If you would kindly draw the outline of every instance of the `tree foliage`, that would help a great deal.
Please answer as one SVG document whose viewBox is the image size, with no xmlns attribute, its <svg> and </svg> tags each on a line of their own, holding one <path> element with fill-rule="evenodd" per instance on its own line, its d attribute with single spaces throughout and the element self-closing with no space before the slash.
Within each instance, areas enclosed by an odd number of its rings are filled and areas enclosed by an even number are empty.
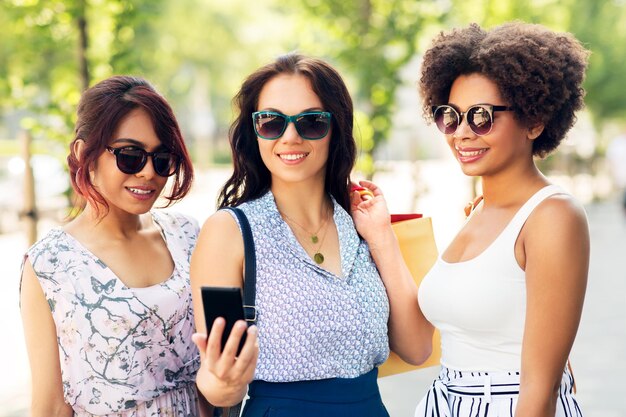
<svg viewBox="0 0 626 417">
<path fill-rule="evenodd" d="M 95 79 L 113 74 L 112 62 L 126 69 L 137 68 L 136 61 L 128 52 L 132 45 L 118 41 L 124 37 L 118 36 L 124 30 L 139 24 L 133 13 L 137 6 L 142 6 L 141 1 L 129 2 L 121 0 L 98 1 L 74 0 L 16 0 L 0 2 L 0 15 L 4 21 L 6 31 L 0 57 L 0 90 L 3 94 L 2 107 L 27 114 L 22 120 L 22 126 L 40 137 L 66 142 L 71 138 L 74 113 L 81 92 Z M 156 5 L 159 1 L 145 0 L 145 4 Z M 148 17 L 148 13 L 141 13 L 144 19 Z"/>
<path fill-rule="evenodd" d="M 357 117 L 361 134 L 360 142 L 363 155 L 359 167 L 365 172 L 371 174 L 373 167 L 373 154 L 378 146 L 388 137 L 391 129 L 391 121 L 395 108 L 396 91 L 402 82 L 399 76 L 400 71 L 417 53 L 420 35 L 438 22 L 442 15 L 440 8 L 433 1 L 375 0 L 303 0 L 298 2 L 306 12 L 306 21 L 315 21 L 325 33 L 322 43 L 325 55 L 332 56 L 355 82 L 354 94 L 358 107 L 364 112 Z"/>
<path fill-rule="evenodd" d="M 215 118 L 218 130 L 228 124 L 231 118 L 230 100 L 245 75 L 269 57 L 283 51 L 280 40 L 272 43 L 266 40 L 278 32 L 283 22 L 271 10 L 250 8 L 246 0 L 230 0 L 227 7 L 219 0 L 182 0 L 175 2 L 160 0 L 3 0 L 0 4 L 0 21 L 5 31 L 0 46 L 0 111 L 21 113 L 23 127 L 30 130 L 40 139 L 57 139 L 63 143 L 70 140 L 75 110 L 81 92 L 85 87 L 114 74 L 131 74 L 143 76 L 153 82 L 172 104 L 185 127 L 192 125 L 191 115 L 196 111 L 198 101 L 206 101 L 209 112 L 197 116 L 206 119 Z M 188 138 L 193 135 L 193 129 L 187 129 Z M 250 30 L 263 36 L 251 36 Z"/>
<path fill-rule="evenodd" d="M 626 72 L 626 10 L 626 2 L 611 0 L 585 1 L 579 0 L 571 3 L 571 17 L 568 29 L 574 33 L 592 52 L 585 86 L 587 93 L 585 100 L 597 127 L 601 128 L 604 123 L 614 120 L 626 121 L 626 94 L 624 94 L 624 76 Z"/>
<path fill-rule="evenodd" d="M 113 74 L 124 73 L 145 76 L 170 100 L 189 138 L 196 136 L 195 125 L 205 123 L 213 126 L 211 135 L 223 138 L 232 116 L 230 101 L 245 76 L 258 66 L 289 50 L 325 57 L 338 67 L 346 79 L 355 99 L 357 114 L 357 132 L 363 156 L 360 168 L 371 173 L 373 152 L 389 136 L 397 91 L 401 85 L 400 70 L 417 57 L 438 30 L 475 21 L 487 28 L 514 19 L 544 24 L 555 29 L 572 31 L 592 52 L 586 85 L 588 106 L 598 127 L 607 121 L 626 117 L 626 95 L 621 93 L 626 62 L 626 2 L 622 0 L 441 0 L 267 0 L 262 7 L 254 6 L 247 0 L 180 0 L 173 2 L 161 0 L 4 0 L 0 2 L 0 21 L 3 31 L 0 47 L 0 111 L 18 113 L 24 116 L 22 124 L 37 136 L 69 141 L 76 103 L 85 86 Z"/>
<path fill-rule="evenodd" d="M 0 62 L 0 103 L 4 109 L 22 109 L 30 114 L 45 114 L 44 124 L 56 125 L 58 134 L 63 134 L 63 115 L 73 108 L 77 101 L 75 47 L 76 34 L 73 28 L 74 17 L 72 8 L 65 1 L 29 2 L 15 2 L 1 2 L 0 14 L 5 32 L 3 38 Z M 34 119 L 28 117 L 25 122 L 29 128 L 35 127 Z"/>
<path fill-rule="evenodd" d="M 591 113 L 597 129 L 601 130 L 605 123 L 613 120 L 626 118 L 626 96 L 623 92 L 623 76 L 626 71 L 626 2 L 622 0 L 511 0 L 507 1 L 495 0 L 476 0 L 470 1 L 456 0 L 450 5 L 455 11 L 448 22 L 451 26 L 473 22 L 489 27 L 511 20 L 522 20 L 527 22 L 543 24 L 553 29 L 572 32 L 591 52 L 585 85 L 587 93 L 585 101 Z"/>
</svg>

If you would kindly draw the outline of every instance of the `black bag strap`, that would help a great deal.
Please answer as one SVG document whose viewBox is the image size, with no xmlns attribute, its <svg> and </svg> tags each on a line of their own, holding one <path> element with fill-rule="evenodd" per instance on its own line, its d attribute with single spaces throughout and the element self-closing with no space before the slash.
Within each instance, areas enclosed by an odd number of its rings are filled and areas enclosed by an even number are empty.
<svg viewBox="0 0 626 417">
<path fill-rule="evenodd" d="M 234 207 L 226 208 L 233 212 L 236 216 L 239 222 L 241 228 L 244 245 L 244 261 L 245 265 L 244 272 L 243 300 L 244 308 L 244 316 L 249 326 L 256 323 L 256 304 L 255 300 L 256 296 L 256 255 L 255 246 L 251 229 L 249 222 L 244 212 L 240 208 Z"/>
<path fill-rule="evenodd" d="M 255 324 L 257 317 L 256 312 L 257 312 L 255 299 L 256 297 L 256 254 L 254 240 L 249 222 L 244 212 L 240 208 L 234 207 L 226 208 L 235 214 L 241 228 L 244 245 L 244 264 L 245 262 L 244 273 L 243 298 L 244 316 L 249 326 Z M 242 402 L 228 408 L 228 417 L 239 417 L 241 412 Z M 221 410 L 216 410 L 216 415 L 222 416 Z"/>
</svg>

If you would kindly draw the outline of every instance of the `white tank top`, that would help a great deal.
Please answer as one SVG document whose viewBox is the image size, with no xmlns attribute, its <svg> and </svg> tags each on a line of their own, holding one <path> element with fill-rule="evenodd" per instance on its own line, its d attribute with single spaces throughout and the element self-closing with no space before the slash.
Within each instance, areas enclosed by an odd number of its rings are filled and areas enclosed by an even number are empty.
<svg viewBox="0 0 626 417">
<path fill-rule="evenodd" d="M 514 246 L 521 229 L 532 211 L 545 199 L 553 195 L 564 193 L 562 189 L 552 184 L 539 190 L 521 207 L 504 229 L 482 253 L 470 260 L 450 264 L 440 257 L 422 281 L 418 294 L 419 304 L 426 317 L 441 333 L 442 356 L 441 363 L 448 368 L 463 371 L 518 371 L 521 367 L 521 354 L 526 308 L 525 272 L 519 267 L 514 254 Z"/>
</svg>

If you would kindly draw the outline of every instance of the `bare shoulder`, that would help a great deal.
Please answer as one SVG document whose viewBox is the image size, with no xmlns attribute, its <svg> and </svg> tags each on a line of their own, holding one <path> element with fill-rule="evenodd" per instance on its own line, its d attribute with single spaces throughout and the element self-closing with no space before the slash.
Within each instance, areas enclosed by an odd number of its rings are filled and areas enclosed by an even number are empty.
<svg viewBox="0 0 626 417">
<path fill-rule="evenodd" d="M 21 305 L 32 300 L 46 300 L 31 262 L 27 256 L 24 260 L 21 278 L 20 281 L 20 293 Z"/>
<path fill-rule="evenodd" d="M 532 246 L 539 250 L 550 248 L 551 252 L 559 248 L 577 252 L 581 254 L 588 253 L 589 249 L 589 231 L 586 213 L 582 205 L 571 196 L 563 194 L 559 194 L 548 198 L 538 205 L 528 219 L 524 229 L 524 241 L 528 243 L 532 242 Z"/>
<path fill-rule="evenodd" d="M 199 239 L 210 240 L 214 238 L 220 238 L 225 242 L 235 241 L 238 239 L 227 239 L 224 237 L 230 237 L 240 235 L 239 227 L 233 216 L 226 210 L 219 210 L 209 217 L 204 223 L 201 229 Z"/>
<path fill-rule="evenodd" d="M 243 240 L 237 223 L 233 216 L 225 210 L 220 210 L 209 217 L 202 226 L 191 260 L 191 267 L 190 271 L 192 284 L 224 286 L 241 286 L 244 256 Z"/>
<path fill-rule="evenodd" d="M 27 345 L 30 351 L 43 349 L 42 334 L 50 336 L 44 340 L 50 344 L 56 344 L 56 330 L 52 316 L 52 311 L 30 261 L 27 258 L 24 263 L 20 286 L 20 309 Z"/>
<path fill-rule="evenodd" d="M 583 206 L 571 196 L 566 194 L 558 194 L 549 197 L 537 206 L 529 218 L 528 223 L 531 229 L 547 232 L 547 231 L 562 232 L 570 231 L 574 233 L 579 233 L 588 229 L 587 217 Z"/>
</svg>

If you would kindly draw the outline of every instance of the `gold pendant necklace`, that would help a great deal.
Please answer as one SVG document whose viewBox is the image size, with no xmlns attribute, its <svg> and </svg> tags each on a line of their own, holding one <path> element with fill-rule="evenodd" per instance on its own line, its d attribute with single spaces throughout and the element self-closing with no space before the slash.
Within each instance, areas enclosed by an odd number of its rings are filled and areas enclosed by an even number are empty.
<svg viewBox="0 0 626 417">
<path fill-rule="evenodd" d="M 327 232 L 328 228 L 327 226 L 324 230 L 324 234 L 322 237 L 320 244 L 317 249 L 313 257 L 313 260 L 319 265 L 323 263 L 325 259 L 324 255 L 320 252 L 320 250 L 324 242 Z M 326 221 L 325 224 L 327 223 Z"/>
<path fill-rule="evenodd" d="M 313 258 L 314 260 L 317 264 L 321 264 L 323 263 L 325 258 L 324 257 L 322 253 L 318 252 L 316 253 L 315 253 Z"/>
<path fill-rule="evenodd" d="M 327 215 L 323 222 L 315 233 L 310 232 L 297 222 L 279 210 L 279 212 L 285 220 L 289 223 L 294 225 L 298 227 L 308 235 L 310 240 L 313 245 L 317 244 L 319 242 L 318 248 L 314 250 L 313 260 L 319 265 L 323 263 L 325 259 L 324 255 L 322 254 L 320 250 L 324 242 L 327 232 L 328 228 L 324 226 L 326 226 L 328 222 L 330 215 Z M 320 241 L 318 236 L 323 227 L 324 229 L 324 233 Z"/>
</svg>

